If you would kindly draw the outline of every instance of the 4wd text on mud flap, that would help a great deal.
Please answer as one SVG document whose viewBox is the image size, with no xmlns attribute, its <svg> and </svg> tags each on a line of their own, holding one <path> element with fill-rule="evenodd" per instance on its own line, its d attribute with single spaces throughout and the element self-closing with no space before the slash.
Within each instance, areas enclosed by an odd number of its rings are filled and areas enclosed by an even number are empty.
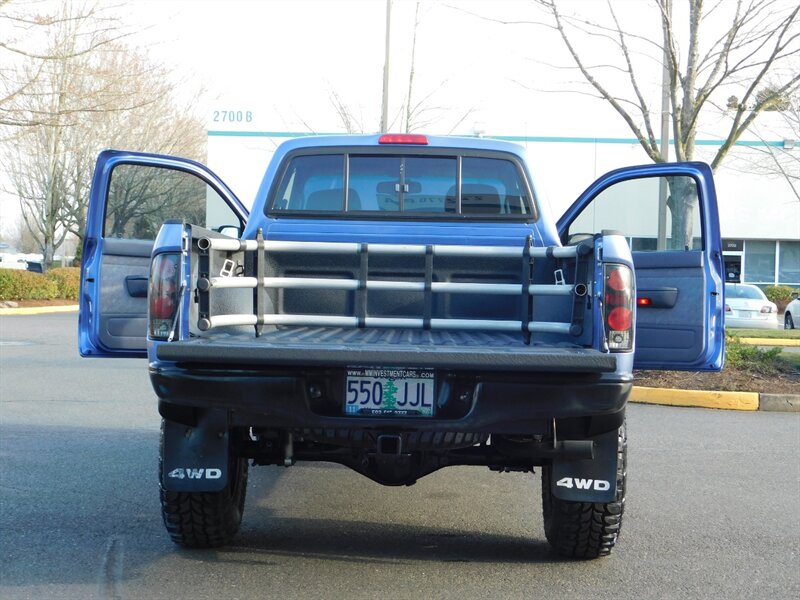
<svg viewBox="0 0 800 600">
<path fill-rule="evenodd" d="M 222 470 L 215 468 L 198 469 L 188 468 L 176 468 L 168 473 L 168 478 L 185 479 L 220 479 L 222 475 Z"/>
<path fill-rule="evenodd" d="M 606 491 L 610 489 L 610 482 L 603 480 L 598 480 L 567 477 L 559 479 L 556 483 L 557 486 L 565 487 L 570 489 L 574 488 L 581 489 L 593 489 L 599 491 Z"/>
</svg>

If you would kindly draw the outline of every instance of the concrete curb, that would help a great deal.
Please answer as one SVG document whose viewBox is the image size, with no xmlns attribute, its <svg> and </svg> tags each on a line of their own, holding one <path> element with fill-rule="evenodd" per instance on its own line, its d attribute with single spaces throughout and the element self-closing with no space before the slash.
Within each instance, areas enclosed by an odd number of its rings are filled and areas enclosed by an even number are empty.
<svg viewBox="0 0 800 600">
<path fill-rule="evenodd" d="M 754 411 L 791 412 L 800 412 L 800 395 L 788 394 L 770 394 L 751 392 L 738 392 L 685 390 L 666 388 L 653 388 L 634 386 L 629 398 L 629 402 L 672 406 L 693 407 L 728 410 Z"/>
<path fill-rule="evenodd" d="M 50 306 L 32 307 L 10 308 L 0 308 L 0 316 L 21 315 L 32 315 L 52 313 L 78 312 L 78 305 L 66 305 L 64 306 Z"/>
<path fill-rule="evenodd" d="M 781 339 L 759 338 L 742 338 L 737 341 L 743 344 L 749 345 L 766 346 L 777 346 L 796 347 L 800 347 L 800 339 Z"/>
<path fill-rule="evenodd" d="M 800 395 L 782 394 L 761 394 L 760 399 L 759 410 L 764 411 L 787 412 L 800 412 Z"/>
</svg>

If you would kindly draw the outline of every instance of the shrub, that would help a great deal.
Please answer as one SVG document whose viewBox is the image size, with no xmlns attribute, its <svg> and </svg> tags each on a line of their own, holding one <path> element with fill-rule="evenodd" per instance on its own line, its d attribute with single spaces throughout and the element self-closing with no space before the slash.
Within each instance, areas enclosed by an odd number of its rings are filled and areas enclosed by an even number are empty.
<svg viewBox="0 0 800 600">
<path fill-rule="evenodd" d="M 782 351 L 781 347 L 774 347 L 767 350 L 763 350 L 756 346 L 742 344 L 737 336 L 728 336 L 726 343 L 726 365 L 730 367 L 764 375 L 777 373 L 780 369 L 777 360 Z"/>
<path fill-rule="evenodd" d="M 37 300 L 64 299 L 77 300 L 79 293 L 80 269 L 74 268 L 55 268 L 44 274 L 12 269 L 0 269 L 0 300 Z"/>
<path fill-rule="evenodd" d="M 764 287 L 765 294 L 769 300 L 776 303 L 783 302 L 788 303 L 792 298 L 792 293 L 797 293 L 798 290 L 792 288 L 792 287 L 784 285 L 772 285 Z"/>
<path fill-rule="evenodd" d="M 11 270 L 3 269 L 0 273 L 0 300 L 38 300 L 53 299 L 58 296 L 58 287 L 56 282 L 41 274 L 18 270 Z"/>
<path fill-rule="evenodd" d="M 0 300 L 12 300 L 17 299 L 16 287 L 15 283 L 18 279 L 14 277 L 15 270 L 7 269 L 0 269 Z"/>
<path fill-rule="evenodd" d="M 72 267 L 50 269 L 45 276 L 52 280 L 56 283 L 58 290 L 57 298 L 77 300 L 79 295 L 80 279 L 80 269 Z"/>
</svg>

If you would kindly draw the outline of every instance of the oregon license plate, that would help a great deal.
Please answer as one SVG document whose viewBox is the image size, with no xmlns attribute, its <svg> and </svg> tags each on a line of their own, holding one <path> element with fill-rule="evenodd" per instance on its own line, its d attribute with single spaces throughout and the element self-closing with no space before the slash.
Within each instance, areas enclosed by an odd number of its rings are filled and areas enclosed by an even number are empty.
<svg viewBox="0 0 800 600">
<path fill-rule="evenodd" d="M 435 381 L 433 371 L 409 368 L 358 367 L 347 369 L 344 411 L 346 415 L 366 416 L 432 417 L 434 413 L 434 403 Z"/>
</svg>

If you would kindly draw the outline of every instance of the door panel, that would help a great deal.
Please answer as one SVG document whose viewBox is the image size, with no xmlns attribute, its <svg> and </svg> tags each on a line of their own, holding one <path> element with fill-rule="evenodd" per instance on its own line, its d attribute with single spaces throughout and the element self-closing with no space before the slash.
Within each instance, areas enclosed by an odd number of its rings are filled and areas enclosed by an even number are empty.
<svg viewBox="0 0 800 600">
<path fill-rule="evenodd" d="M 189 222 L 204 226 L 241 232 L 248 212 L 224 183 L 205 167 L 193 161 L 172 157 L 110 150 L 98 155 L 90 196 L 82 264 L 79 327 L 79 350 L 83 356 L 146 357 L 147 313 L 147 284 L 155 238 L 161 229 L 163 237 L 158 244 L 171 244 L 173 252 L 181 250 L 181 223 Z M 162 229 L 165 221 L 173 224 Z"/>
<path fill-rule="evenodd" d="M 128 350 L 136 350 L 141 348 L 141 341 L 147 334 L 147 296 L 132 295 L 129 286 L 129 277 L 148 279 L 153 242 L 148 240 L 129 240 L 109 238 L 104 241 L 104 251 L 101 257 L 99 307 L 99 341 L 104 347 Z"/>
<path fill-rule="evenodd" d="M 637 306 L 636 353 L 635 359 L 639 364 L 662 361 L 692 364 L 701 360 L 705 352 L 703 312 L 696 309 L 704 303 L 705 271 L 698 267 L 676 267 L 663 265 L 647 266 L 652 260 L 641 260 L 641 256 L 634 256 L 634 265 L 636 276 L 637 298 L 650 300 L 649 306 Z M 663 287 L 665 281 L 669 281 L 676 293 L 674 304 L 660 308 L 652 303 L 652 295 L 647 292 Z"/>
<path fill-rule="evenodd" d="M 677 163 L 632 167 L 611 172 L 593 183 L 559 220 L 558 227 L 562 240 L 611 228 L 627 238 L 632 250 L 638 298 L 634 366 L 643 369 L 720 370 L 724 358 L 723 292 L 723 272 L 716 198 L 710 167 L 702 163 Z"/>
</svg>

